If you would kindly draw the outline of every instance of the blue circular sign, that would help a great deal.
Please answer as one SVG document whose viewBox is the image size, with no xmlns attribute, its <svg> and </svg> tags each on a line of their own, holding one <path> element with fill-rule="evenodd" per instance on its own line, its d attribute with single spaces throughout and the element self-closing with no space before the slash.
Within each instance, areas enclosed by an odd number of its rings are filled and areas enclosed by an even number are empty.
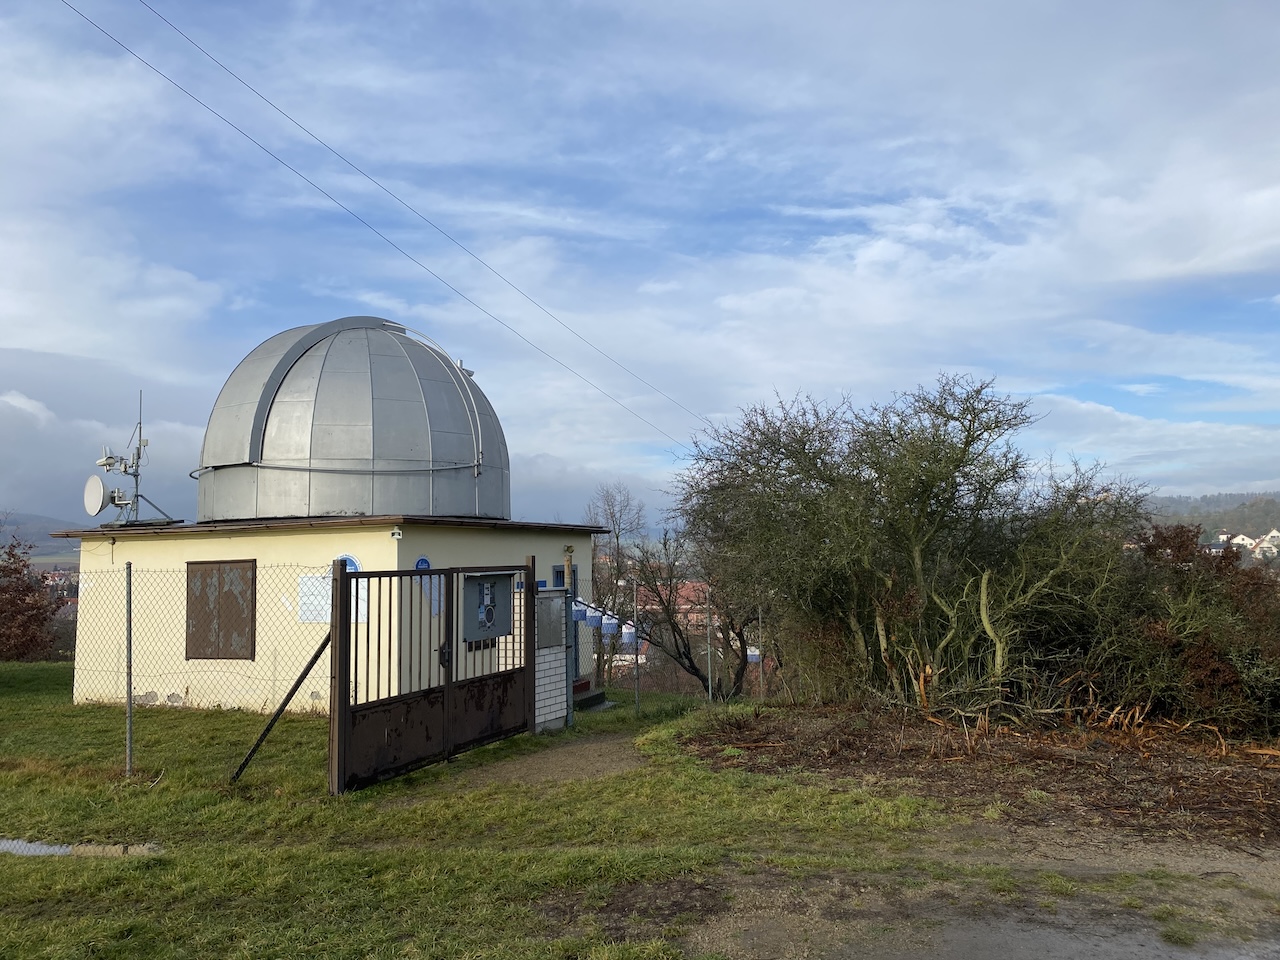
<svg viewBox="0 0 1280 960">
<path fill-rule="evenodd" d="M 415 563 L 415 570 L 427 570 L 431 569 L 431 563 L 428 557 L 424 556 L 419 557 Z"/>
</svg>

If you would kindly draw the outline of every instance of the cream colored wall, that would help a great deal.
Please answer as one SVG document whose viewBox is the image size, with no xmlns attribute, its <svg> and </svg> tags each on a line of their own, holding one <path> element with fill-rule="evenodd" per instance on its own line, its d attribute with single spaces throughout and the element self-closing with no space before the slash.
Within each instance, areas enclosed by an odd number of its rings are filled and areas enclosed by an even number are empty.
<svg viewBox="0 0 1280 960">
<path fill-rule="evenodd" d="M 426 556 L 434 569 L 447 566 L 476 566 L 521 563 L 527 555 L 535 558 L 537 579 L 552 583 L 552 567 L 564 563 L 566 544 L 574 548 L 571 562 L 579 567 L 579 596 L 591 600 L 591 535 L 584 532 L 531 530 L 487 531 L 501 536 L 488 537 L 476 535 L 485 531 L 433 526 L 402 528 L 398 561 L 399 569 L 413 569 L 419 558 Z M 579 641 L 578 675 L 592 675 L 594 661 L 590 635 L 588 630 Z"/>
<path fill-rule="evenodd" d="M 590 536 L 567 532 L 401 525 L 401 539 L 391 537 L 392 525 L 364 527 L 332 527 L 280 530 L 211 531 L 188 528 L 138 536 L 122 531 L 82 539 L 81 576 L 74 697 L 76 701 L 124 701 L 124 572 L 127 561 L 133 564 L 133 632 L 135 701 L 270 711 L 277 706 L 328 630 L 328 621 L 303 622 L 307 594 L 327 575 L 336 556 L 355 556 L 362 571 L 412 569 L 419 557 L 428 556 L 432 568 L 521 565 L 528 554 L 536 557 L 538 579 L 550 580 L 552 565 L 563 563 L 564 546 L 572 543 L 580 570 L 580 587 L 589 590 Z M 185 660 L 186 564 L 191 560 L 257 560 L 257 616 L 254 660 Z M 290 707 L 294 710 L 328 710 L 329 662 L 326 654 L 310 672 Z"/>
<path fill-rule="evenodd" d="M 220 531 L 180 530 L 134 537 L 123 531 L 81 541 L 81 575 L 74 696 L 76 702 L 125 700 L 125 563 L 133 563 L 133 687 L 136 702 L 268 711 L 277 706 L 328 631 L 327 613 L 323 623 L 306 607 L 316 607 L 314 590 L 328 590 L 324 583 L 336 556 L 353 555 L 364 570 L 393 567 L 397 551 L 387 528 L 323 528 L 295 531 Z M 186 565 L 190 560 L 257 560 L 255 659 L 186 660 Z M 290 709 L 328 710 L 329 661 L 324 655 L 306 678 Z"/>
<path fill-rule="evenodd" d="M 395 568 L 398 542 L 390 537 L 390 524 L 382 528 L 340 528 L 324 527 L 299 530 L 224 531 L 176 530 L 171 533 L 131 536 L 123 531 L 98 539 L 83 539 L 81 549 L 81 570 L 120 569 L 130 560 L 136 568 L 163 569 L 184 569 L 187 561 L 257 559 L 259 566 L 278 565 L 320 566 L 329 564 L 340 555 L 348 554 L 356 557 L 363 570 Z"/>
<path fill-rule="evenodd" d="M 552 566 L 563 564 L 565 544 L 574 546 L 574 561 L 579 567 L 580 589 L 590 591 L 590 577 L 583 574 L 590 568 L 591 540 L 589 535 L 563 531 L 472 529 L 424 525 L 413 527 L 403 527 L 396 564 L 398 569 L 412 569 L 419 558 L 426 555 L 433 568 L 447 567 L 521 564 L 526 556 L 535 556 L 538 579 L 550 582 Z"/>
</svg>

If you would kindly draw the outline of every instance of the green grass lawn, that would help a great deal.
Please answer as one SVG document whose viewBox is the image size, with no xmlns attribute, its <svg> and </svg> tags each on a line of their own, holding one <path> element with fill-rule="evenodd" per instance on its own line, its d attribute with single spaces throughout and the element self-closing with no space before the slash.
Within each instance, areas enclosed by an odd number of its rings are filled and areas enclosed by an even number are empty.
<svg viewBox="0 0 1280 960">
<path fill-rule="evenodd" d="M 0 957 L 459 957 L 657 958 L 685 956 L 673 938 L 613 938 L 598 930 L 570 931 L 548 918 L 547 901 L 601 896 L 620 884 L 714 878 L 724 870 L 826 863 L 860 870 L 892 870 L 914 832 L 942 820 L 925 802 L 907 797 L 878 797 L 825 782 L 711 771 L 676 750 L 674 739 L 681 727 L 716 721 L 703 708 L 668 698 L 647 698 L 642 721 L 625 709 L 580 715 L 576 731 L 555 736 L 519 737 L 367 790 L 335 798 L 326 794 L 326 719 L 309 716 L 285 716 L 238 785 L 228 785 L 229 776 L 266 721 L 257 714 L 148 708 L 135 711 L 135 777 L 124 779 L 124 707 L 71 705 L 71 664 L 0 664 L 0 836 L 60 843 L 159 844 L 160 855 L 117 858 L 0 856 Z M 611 733 L 635 736 L 650 759 L 644 767 L 592 779 L 465 786 L 465 771 Z"/>
</svg>

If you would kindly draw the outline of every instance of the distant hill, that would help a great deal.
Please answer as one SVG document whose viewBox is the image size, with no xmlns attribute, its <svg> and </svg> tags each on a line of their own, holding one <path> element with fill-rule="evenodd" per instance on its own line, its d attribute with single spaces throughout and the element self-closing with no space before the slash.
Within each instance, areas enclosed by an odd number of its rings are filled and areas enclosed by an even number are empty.
<svg viewBox="0 0 1280 960">
<path fill-rule="evenodd" d="M 1280 491 L 1256 493 L 1222 493 L 1196 497 L 1167 497 L 1155 496 L 1148 498 L 1148 504 L 1158 522 L 1166 524 L 1200 525 L 1208 535 L 1223 527 L 1231 533 L 1242 533 L 1255 537 L 1268 533 L 1272 528 L 1280 528 Z"/>
<path fill-rule="evenodd" d="M 76 522 L 39 515 L 15 512 L 6 513 L 0 512 L 0 543 L 7 543 L 10 537 L 16 534 L 21 540 L 33 544 L 32 557 L 49 556 L 76 552 L 79 542 L 52 538 L 48 535 L 54 531 L 82 528 L 86 525 L 83 521 Z"/>
<path fill-rule="evenodd" d="M 1280 500 L 1280 491 L 1236 493 L 1215 493 L 1198 497 L 1186 496 L 1148 496 L 1148 504 L 1166 514 L 1191 515 L 1207 515 L 1220 513 L 1257 500 Z"/>
</svg>

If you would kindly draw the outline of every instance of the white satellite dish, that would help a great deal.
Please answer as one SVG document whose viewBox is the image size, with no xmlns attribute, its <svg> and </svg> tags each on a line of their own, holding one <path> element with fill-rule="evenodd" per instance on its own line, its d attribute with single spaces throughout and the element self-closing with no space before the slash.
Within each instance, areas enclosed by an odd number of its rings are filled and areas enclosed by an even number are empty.
<svg viewBox="0 0 1280 960">
<path fill-rule="evenodd" d="M 89 516 L 96 516 L 104 510 L 112 502 L 112 494 L 97 474 L 89 476 L 84 488 L 84 507 Z"/>
</svg>

